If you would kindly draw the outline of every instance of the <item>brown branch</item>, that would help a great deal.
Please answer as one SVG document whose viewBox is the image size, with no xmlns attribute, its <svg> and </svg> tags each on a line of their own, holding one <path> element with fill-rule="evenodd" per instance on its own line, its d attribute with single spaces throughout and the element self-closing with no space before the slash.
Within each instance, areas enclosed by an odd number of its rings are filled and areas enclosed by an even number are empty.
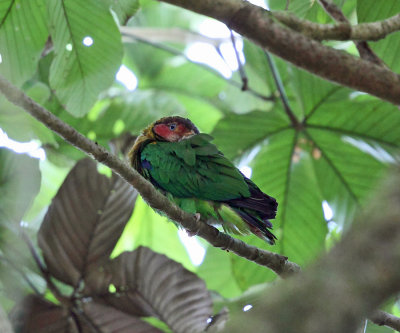
<svg viewBox="0 0 400 333">
<path fill-rule="evenodd" d="M 360 57 L 381 66 L 386 66 L 382 60 L 375 54 L 366 41 L 354 41 L 356 47 L 360 55 Z M 350 24 L 350 23 L 339 7 L 338 7 L 333 3 L 328 0 L 319 0 L 319 2 L 326 12 L 335 20 L 339 22 Z"/>
<path fill-rule="evenodd" d="M 201 1 L 195 0 L 162 0 L 167 2 L 216 19 L 226 24 L 232 29 L 255 42 L 272 53 L 316 75 L 356 90 L 362 91 L 396 104 L 400 104 L 400 76 L 388 69 L 324 45 L 302 34 L 284 27 L 274 21 L 269 12 L 257 6 L 241 0 L 205 0 Z"/>
<path fill-rule="evenodd" d="M 396 325 L 399 319 L 381 312 L 373 313 L 386 299 L 400 291 L 400 170 L 396 169 L 395 177 L 388 178 L 384 191 L 376 193 L 364 214 L 357 219 L 349 230 L 330 252 L 319 259 L 316 263 L 300 274 L 284 282 L 280 281 L 260 295 L 259 302 L 253 302 L 253 308 L 247 313 L 239 313 L 231 319 L 225 332 L 231 333 L 247 331 L 256 332 L 314 333 L 327 332 L 354 332 L 365 318 L 372 315 L 372 321 Z"/>
<path fill-rule="evenodd" d="M 289 12 L 278 11 L 274 11 L 270 14 L 283 24 L 298 32 L 300 32 L 316 40 L 339 40 L 343 41 L 347 40 L 364 41 L 376 41 L 384 38 L 390 34 L 400 30 L 400 14 L 391 17 L 381 21 L 360 24 L 352 26 L 347 22 L 341 21 L 337 24 L 321 24 L 302 19 Z M 333 17 L 337 20 L 337 15 Z"/>
<path fill-rule="evenodd" d="M 369 321 L 370 320 L 374 323 L 380 326 L 386 326 L 400 332 L 400 318 L 397 317 L 391 314 L 378 310 L 369 317 Z"/>
<path fill-rule="evenodd" d="M 215 228 L 202 221 L 198 222 L 194 216 L 182 210 L 172 203 L 158 191 L 144 178 L 126 163 L 102 147 L 91 141 L 38 104 L 4 78 L 0 76 L 0 90 L 6 97 L 9 101 L 22 108 L 27 112 L 65 140 L 91 157 L 110 168 L 124 179 L 135 187 L 149 205 L 155 209 L 161 210 L 171 219 L 178 222 L 182 227 L 194 234 L 198 235 L 208 241 L 211 245 L 234 253 L 258 264 L 269 268 L 279 275 L 284 276 L 288 275 L 299 270 L 299 266 L 287 260 L 287 258 L 278 254 L 256 248 L 230 236 L 220 232 Z"/>
</svg>

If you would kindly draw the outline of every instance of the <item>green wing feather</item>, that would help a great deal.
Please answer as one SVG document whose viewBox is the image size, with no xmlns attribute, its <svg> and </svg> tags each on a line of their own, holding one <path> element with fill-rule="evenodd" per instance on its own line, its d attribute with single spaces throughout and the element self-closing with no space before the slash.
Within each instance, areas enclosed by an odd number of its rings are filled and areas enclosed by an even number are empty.
<svg viewBox="0 0 400 333">
<path fill-rule="evenodd" d="M 151 165 L 144 172 L 145 176 L 151 180 L 155 185 L 172 194 L 173 196 L 183 198 L 196 198 L 206 200 L 224 201 L 244 197 L 250 196 L 249 188 L 243 176 L 232 163 L 219 152 L 216 146 L 211 143 L 212 137 L 206 134 L 198 134 L 188 139 L 177 142 L 159 142 L 148 144 L 141 153 L 141 161 Z"/>
</svg>

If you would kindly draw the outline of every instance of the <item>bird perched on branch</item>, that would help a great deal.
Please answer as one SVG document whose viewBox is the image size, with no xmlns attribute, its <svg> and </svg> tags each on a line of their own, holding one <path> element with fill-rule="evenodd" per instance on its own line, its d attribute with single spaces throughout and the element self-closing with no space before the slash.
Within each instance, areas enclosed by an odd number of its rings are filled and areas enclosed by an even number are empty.
<svg viewBox="0 0 400 333">
<path fill-rule="evenodd" d="M 198 214 L 212 224 L 221 224 L 226 232 L 237 234 L 247 234 L 251 232 L 273 245 L 276 238 L 268 229 L 272 229 L 272 223 L 268 220 L 276 217 L 277 203 L 275 199 L 262 192 L 251 180 L 246 177 L 210 142 L 213 138 L 209 134 L 200 133 L 194 124 L 188 119 L 176 116 L 163 118 L 149 125 L 138 137 L 129 153 L 129 159 L 133 167 L 171 200 L 188 213 Z"/>
</svg>

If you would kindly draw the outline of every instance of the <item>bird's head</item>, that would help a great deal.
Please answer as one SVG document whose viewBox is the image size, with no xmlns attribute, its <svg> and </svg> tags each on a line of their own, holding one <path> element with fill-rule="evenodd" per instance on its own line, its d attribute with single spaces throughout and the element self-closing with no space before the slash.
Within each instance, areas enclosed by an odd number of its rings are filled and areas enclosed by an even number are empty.
<svg viewBox="0 0 400 333">
<path fill-rule="evenodd" d="M 199 131 L 193 123 L 188 119 L 177 116 L 171 117 L 164 117 L 153 123 L 143 130 L 141 134 L 137 138 L 134 145 L 128 154 L 129 159 L 136 170 L 140 170 L 140 162 L 138 159 L 138 155 L 145 145 L 149 143 L 158 141 L 171 142 L 177 142 L 199 133 Z"/>
<path fill-rule="evenodd" d="M 194 135 L 199 133 L 199 131 L 193 123 L 188 119 L 182 117 L 176 116 L 171 117 L 165 117 L 160 119 L 151 125 L 145 130 L 148 136 L 153 136 L 156 141 L 160 141 L 177 142 L 190 137 Z"/>
</svg>

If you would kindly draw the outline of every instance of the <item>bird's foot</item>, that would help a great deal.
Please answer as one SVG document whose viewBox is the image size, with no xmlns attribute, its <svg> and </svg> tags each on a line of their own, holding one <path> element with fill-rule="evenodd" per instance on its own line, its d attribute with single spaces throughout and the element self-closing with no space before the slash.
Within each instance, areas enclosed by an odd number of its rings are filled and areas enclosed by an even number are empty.
<svg viewBox="0 0 400 333">
<path fill-rule="evenodd" d="M 189 237 L 192 237 L 197 235 L 198 234 L 198 230 L 195 232 L 191 232 L 193 231 L 186 230 L 187 233 Z M 194 215 L 196 219 L 196 222 L 199 222 L 201 218 L 201 214 L 199 213 L 195 213 Z"/>
</svg>

